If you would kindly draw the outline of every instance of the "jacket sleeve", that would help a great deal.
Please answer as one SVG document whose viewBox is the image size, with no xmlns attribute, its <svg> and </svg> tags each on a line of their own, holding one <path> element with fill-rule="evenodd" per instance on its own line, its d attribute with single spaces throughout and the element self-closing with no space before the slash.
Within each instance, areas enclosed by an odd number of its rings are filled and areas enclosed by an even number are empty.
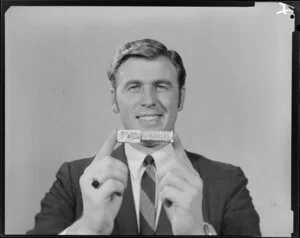
<svg viewBox="0 0 300 238">
<path fill-rule="evenodd" d="M 223 215 L 222 226 L 220 235 L 240 235 L 257 236 L 261 236 L 259 224 L 260 220 L 258 213 L 256 211 L 252 202 L 252 199 L 246 186 L 248 181 L 244 174 L 242 170 L 238 167 L 232 174 L 231 184 L 231 188 L 228 194 L 227 200 L 225 208 Z"/>
<path fill-rule="evenodd" d="M 75 221 L 75 205 L 74 192 L 72 186 L 70 171 L 70 167 L 68 163 L 64 163 L 60 168 L 56 175 L 56 180 L 41 202 L 41 209 L 39 213 L 35 216 L 35 223 L 34 228 L 26 232 L 26 234 L 58 234 Z"/>
</svg>

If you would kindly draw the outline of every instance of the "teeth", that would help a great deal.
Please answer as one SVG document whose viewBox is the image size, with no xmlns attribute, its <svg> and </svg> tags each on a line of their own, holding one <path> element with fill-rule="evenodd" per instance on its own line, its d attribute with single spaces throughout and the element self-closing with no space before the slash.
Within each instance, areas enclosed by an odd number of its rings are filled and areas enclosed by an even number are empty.
<svg viewBox="0 0 300 238">
<path fill-rule="evenodd" d="M 139 118 L 142 120 L 146 120 L 147 121 L 154 120 L 158 118 L 158 116 L 143 116 Z"/>
</svg>

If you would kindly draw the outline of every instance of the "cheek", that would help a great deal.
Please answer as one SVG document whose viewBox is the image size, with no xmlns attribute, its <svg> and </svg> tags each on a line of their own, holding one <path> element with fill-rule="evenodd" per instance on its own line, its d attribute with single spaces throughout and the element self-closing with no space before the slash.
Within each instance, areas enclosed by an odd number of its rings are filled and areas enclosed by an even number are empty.
<svg viewBox="0 0 300 238">
<path fill-rule="evenodd" d="M 127 129 L 132 128 L 132 127 L 135 122 L 134 123 L 135 119 L 133 116 L 134 114 L 131 108 L 126 107 L 126 105 L 124 105 L 120 107 L 120 113 L 119 113 L 121 121 L 122 121 L 122 123 Z"/>
<path fill-rule="evenodd" d="M 119 108 L 121 116 L 122 117 L 126 119 L 127 117 L 127 121 L 133 114 L 134 116 L 134 109 L 136 104 L 129 99 L 122 99 L 118 101 Z"/>
<path fill-rule="evenodd" d="M 161 103 L 163 107 L 164 107 L 170 112 L 174 112 L 176 111 L 177 113 L 178 103 L 178 98 L 176 97 L 162 97 L 160 100 Z"/>
</svg>

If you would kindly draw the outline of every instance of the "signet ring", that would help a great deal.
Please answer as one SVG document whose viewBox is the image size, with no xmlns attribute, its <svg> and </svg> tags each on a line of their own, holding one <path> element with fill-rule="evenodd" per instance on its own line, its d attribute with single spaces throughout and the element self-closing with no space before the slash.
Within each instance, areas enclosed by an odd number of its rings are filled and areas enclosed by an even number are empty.
<svg viewBox="0 0 300 238">
<path fill-rule="evenodd" d="M 93 178 L 93 180 L 91 184 L 95 189 L 96 189 L 100 188 L 101 184 L 97 178 Z"/>
</svg>

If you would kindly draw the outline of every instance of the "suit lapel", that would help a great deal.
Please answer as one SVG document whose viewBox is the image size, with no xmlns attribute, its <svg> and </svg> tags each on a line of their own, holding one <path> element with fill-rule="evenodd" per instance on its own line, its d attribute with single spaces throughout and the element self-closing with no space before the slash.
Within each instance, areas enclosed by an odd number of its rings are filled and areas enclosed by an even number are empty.
<svg viewBox="0 0 300 238">
<path fill-rule="evenodd" d="M 158 223 L 156 230 L 156 235 L 173 235 L 171 223 L 170 222 L 165 211 L 163 204 L 162 205 L 160 215 Z"/>
<path fill-rule="evenodd" d="M 138 234 L 138 230 L 136 217 L 136 213 L 133 194 L 132 189 L 130 174 L 130 171 L 128 174 L 127 187 L 124 192 L 123 196 L 123 200 L 119 211 L 117 216 L 115 220 L 115 225 L 113 230 L 112 235 L 136 235 Z M 117 149 L 113 151 L 112 156 L 117 159 L 123 162 L 128 167 L 127 159 L 125 153 L 124 144 L 120 145 Z"/>
<path fill-rule="evenodd" d="M 198 160 L 199 162 L 199 158 L 186 150 L 185 151 L 192 164 L 194 168 L 199 174 L 203 182 L 203 190 L 202 209 L 202 213 L 204 221 L 208 222 L 210 221 L 209 218 L 210 211 L 209 210 L 209 199 L 208 184 L 208 180 L 203 176 L 203 172 L 200 171 L 204 169 L 199 166 Z"/>
</svg>

